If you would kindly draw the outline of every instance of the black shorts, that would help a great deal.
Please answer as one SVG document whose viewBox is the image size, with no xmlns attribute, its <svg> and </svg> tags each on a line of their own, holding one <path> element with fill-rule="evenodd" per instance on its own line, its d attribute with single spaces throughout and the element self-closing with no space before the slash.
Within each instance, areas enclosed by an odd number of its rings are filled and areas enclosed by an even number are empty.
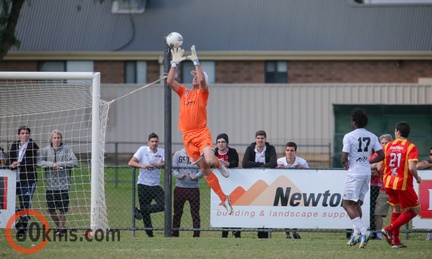
<svg viewBox="0 0 432 259">
<path fill-rule="evenodd" d="M 46 193 L 46 197 L 48 209 L 48 212 L 54 212 L 58 210 L 65 213 L 68 212 L 69 202 L 69 191 L 65 190 L 58 191 L 56 190 L 47 190 Z"/>
</svg>

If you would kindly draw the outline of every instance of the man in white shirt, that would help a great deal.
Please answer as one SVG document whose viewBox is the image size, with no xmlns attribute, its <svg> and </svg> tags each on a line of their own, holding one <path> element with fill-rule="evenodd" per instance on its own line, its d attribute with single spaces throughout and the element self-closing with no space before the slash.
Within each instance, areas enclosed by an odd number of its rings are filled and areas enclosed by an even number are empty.
<svg viewBox="0 0 432 259">
<path fill-rule="evenodd" d="M 158 148 L 159 138 L 155 133 L 151 133 L 148 138 L 148 146 L 141 146 L 129 161 L 128 165 L 134 167 L 139 168 L 140 171 L 137 182 L 138 188 L 138 196 L 140 205 L 140 209 L 135 208 L 135 218 L 139 220 L 142 218 L 144 223 L 144 227 L 147 228 L 146 232 L 149 237 L 153 237 L 152 224 L 150 214 L 162 211 L 164 210 L 164 192 L 160 184 L 160 180 L 161 170 L 164 166 L 164 157 L 165 153 L 163 148 Z M 152 204 L 152 200 L 155 200 L 156 204 Z"/>
<path fill-rule="evenodd" d="M 285 152 L 286 156 L 282 157 L 277 160 L 277 168 L 298 168 L 296 169 L 303 168 L 309 168 L 308 164 L 306 160 L 300 157 L 296 156 L 297 151 L 297 147 L 296 143 L 292 142 L 288 142 L 285 147 Z"/>
<path fill-rule="evenodd" d="M 369 189 L 371 174 L 370 164 L 376 163 L 384 159 L 384 153 L 377 136 L 365 129 L 368 123 L 368 117 L 364 110 L 356 107 L 351 113 L 352 120 L 351 122 L 353 130 L 345 135 L 343 139 L 343 148 L 341 161 L 345 168 L 348 172 L 345 179 L 343 198 L 343 206 L 350 218 L 353 224 L 354 232 L 347 244 L 349 246 L 353 246 L 360 241 L 359 248 L 364 248 L 369 240 L 371 234 L 364 225 L 361 218 L 362 214 L 361 206 L 363 203 L 365 196 Z M 378 155 L 374 159 L 369 160 L 373 149 Z"/>
<path fill-rule="evenodd" d="M 297 144 L 293 142 L 288 142 L 285 147 L 285 152 L 286 156 L 282 157 L 277 160 L 277 168 L 290 168 L 294 169 L 294 168 L 298 169 L 303 168 L 309 168 L 308 164 L 306 160 L 300 157 L 296 156 L 297 150 Z M 294 227 L 293 231 L 293 235 L 294 239 L 301 239 L 301 237 L 298 232 Z M 291 235 L 289 231 L 286 231 L 286 237 L 287 239 L 291 239 Z"/>
</svg>

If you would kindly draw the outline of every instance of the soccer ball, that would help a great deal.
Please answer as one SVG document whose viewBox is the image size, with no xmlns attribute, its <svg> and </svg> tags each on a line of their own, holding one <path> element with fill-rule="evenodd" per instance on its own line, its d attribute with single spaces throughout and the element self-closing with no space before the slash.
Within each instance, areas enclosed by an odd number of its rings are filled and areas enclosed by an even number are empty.
<svg viewBox="0 0 432 259">
<path fill-rule="evenodd" d="M 183 41 L 183 36 L 179 33 L 175 32 L 171 32 L 166 38 L 166 41 L 167 45 L 171 48 L 178 48 L 182 45 Z"/>
</svg>

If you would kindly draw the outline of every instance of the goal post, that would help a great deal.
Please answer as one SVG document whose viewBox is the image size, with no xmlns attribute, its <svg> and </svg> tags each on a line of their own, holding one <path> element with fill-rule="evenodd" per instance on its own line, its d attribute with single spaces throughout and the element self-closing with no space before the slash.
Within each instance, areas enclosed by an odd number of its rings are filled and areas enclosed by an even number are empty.
<svg viewBox="0 0 432 259">
<path fill-rule="evenodd" d="M 109 104 L 101 99 L 100 86 L 100 73 L 96 72 L 0 72 L 0 145 L 4 150 L 7 158 L 10 144 L 17 139 L 17 130 L 19 126 L 28 126 L 31 130 L 31 137 L 41 150 L 49 144 L 49 135 L 52 130 L 60 130 L 63 134 L 63 143 L 71 146 L 78 159 L 78 167 L 73 169 L 71 175 L 70 203 L 67 218 L 66 227 L 80 229 L 109 229 L 105 199 L 104 184 L 104 172 L 105 132 L 109 107 Z M 32 209 L 39 210 L 50 220 L 45 197 L 45 172 L 38 168 L 38 183 L 32 204 Z"/>
</svg>

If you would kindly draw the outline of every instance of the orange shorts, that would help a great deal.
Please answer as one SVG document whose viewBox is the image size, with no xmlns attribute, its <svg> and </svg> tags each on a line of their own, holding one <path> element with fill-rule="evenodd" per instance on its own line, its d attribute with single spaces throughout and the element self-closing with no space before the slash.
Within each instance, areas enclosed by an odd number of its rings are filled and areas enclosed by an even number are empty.
<svg viewBox="0 0 432 259">
<path fill-rule="evenodd" d="M 203 153 L 204 149 L 209 148 L 215 149 L 214 148 L 210 131 L 207 127 L 200 129 L 184 132 L 182 137 L 185 149 L 192 163 L 196 163 L 201 157 Z"/>
<path fill-rule="evenodd" d="M 399 190 L 395 190 L 386 188 L 386 192 L 389 197 L 388 203 L 392 205 L 392 206 L 399 205 L 400 205 L 400 209 L 414 208 L 420 205 L 418 196 L 417 195 L 413 188 L 414 187 L 408 187 L 405 191 Z"/>
</svg>

